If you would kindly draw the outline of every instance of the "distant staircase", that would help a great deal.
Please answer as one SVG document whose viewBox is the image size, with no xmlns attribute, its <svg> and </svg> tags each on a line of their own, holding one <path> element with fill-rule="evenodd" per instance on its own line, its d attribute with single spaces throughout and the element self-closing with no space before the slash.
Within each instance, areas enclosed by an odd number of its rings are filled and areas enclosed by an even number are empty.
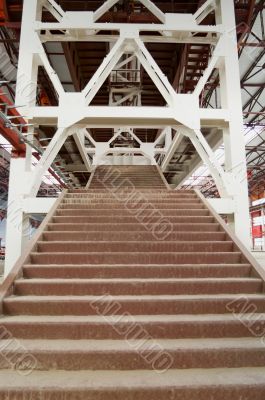
<svg viewBox="0 0 265 400">
<path fill-rule="evenodd" d="M 170 191 L 157 168 L 152 166 L 134 167 L 104 167 L 97 168 L 87 188 L 66 192 L 43 224 L 30 253 L 23 255 L 1 288 L 3 314 L 0 323 L 0 399 L 43 400 L 197 400 L 201 399 L 226 400 L 265 400 L 265 303 L 264 284 L 251 260 L 233 240 L 195 191 Z"/>
</svg>

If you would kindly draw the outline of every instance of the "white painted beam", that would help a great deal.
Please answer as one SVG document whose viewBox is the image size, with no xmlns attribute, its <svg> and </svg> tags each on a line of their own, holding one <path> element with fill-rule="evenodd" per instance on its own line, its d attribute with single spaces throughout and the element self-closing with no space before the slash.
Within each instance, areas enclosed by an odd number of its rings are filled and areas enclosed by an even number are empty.
<svg viewBox="0 0 265 400">
<path fill-rule="evenodd" d="M 136 39 L 135 42 L 138 48 L 135 53 L 140 62 L 150 77 L 165 100 L 169 106 L 174 106 L 174 98 L 176 93 L 166 77 L 161 70 L 157 64 L 140 39 Z"/>
<path fill-rule="evenodd" d="M 89 105 L 100 88 L 112 70 L 119 60 L 123 53 L 123 49 L 124 39 L 120 38 L 115 44 L 111 50 L 105 58 L 102 63 L 99 67 L 82 92 L 85 97 L 86 101 L 86 105 Z"/>
<path fill-rule="evenodd" d="M 79 129 L 76 133 L 73 133 L 73 137 L 85 166 L 87 171 L 90 172 L 91 170 L 91 163 L 90 158 L 89 158 L 84 144 L 84 140 L 85 136 L 83 131 L 84 131 L 84 129 L 80 131 Z"/>
<path fill-rule="evenodd" d="M 196 20 L 196 21 L 199 25 L 207 16 L 211 12 L 216 8 L 216 0 L 206 0 L 199 9 L 195 12 L 194 16 Z"/>
<path fill-rule="evenodd" d="M 53 85 L 59 96 L 63 94 L 65 92 L 63 87 L 58 76 L 56 72 L 52 67 L 44 50 L 39 53 L 39 57 L 41 61 L 41 62 L 45 69 Z"/>
<path fill-rule="evenodd" d="M 198 130 L 193 133 L 188 134 L 188 136 L 200 156 L 202 160 L 207 166 L 211 174 L 214 179 L 219 192 L 222 197 L 228 197 L 230 192 L 226 176 L 224 171 L 211 148 L 201 132 Z M 186 130 L 182 130 L 182 132 L 184 135 Z"/>
<path fill-rule="evenodd" d="M 40 186 L 42 178 L 45 173 L 49 168 L 54 160 L 63 144 L 67 138 L 69 133 L 69 129 L 58 128 L 52 139 L 49 144 L 34 170 L 32 171 L 32 175 L 30 187 L 26 188 L 29 190 L 28 194 L 32 197 L 36 196 Z"/>
<path fill-rule="evenodd" d="M 141 3 L 155 16 L 156 16 L 157 19 L 163 23 L 165 23 L 165 15 L 152 1 L 148 0 L 140 0 Z"/>
<path fill-rule="evenodd" d="M 31 198 L 27 198 L 23 199 L 22 205 L 22 209 L 24 213 L 29 214 L 47 214 L 50 210 L 51 208 L 54 204 L 57 199 L 58 198 L 48 197 L 43 198 L 39 197 L 37 198 L 35 197 L 29 197 Z"/>
<path fill-rule="evenodd" d="M 224 44 L 222 38 L 220 38 L 218 43 L 209 62 L 207 67 L 203 73 L 202 77 L 199 80 L 195 88 L 194 93 L 195 96 L 200 96 L 200 95 L 212 73 L 220 57 L 220 49 Z"/>
<path fill-rule="evenodd" d="M 183 138 L 183 135 L 179 132 L 177 132 L 167 153 L 166 154 L 161 166 L 161 168 L 163 172 L 165 171 L 173 156 L 176 150 L 179 146 Z"/>
<path fill-rule="evenodd" d="M 222 215 L 233 214 L 235 211 L 235 203 L 233 199 L 231 198 L 206 198 L 207 202 L 211 205 L 218 214 L 224 214 Z"/>
<path fill-rule="evenodd" d="M 99 19 L 113 6 L 119 1 L 117 0 L 106 0 L 108 1 L 104 1 L 102 5 L 93 13 L 93 19 L 95 23 L 98 19 Z"/>
<path fill-rule="evenodd" d="M 82 31 L 92 30 L 99 31 L 121 31 L 125 32 L 131 29 L 132 25 L 135 25 L 134 28 L 136 32 L 159 32 L 168 31 L 174 33 L 188 33 L 192 32 L 203 33 L 222 33 L 222 25 L 197 25 L 194 19 L 194 23 L 188 23 L 180 20 L 182 14 L 170 14 L 170 22 L 163 24 L 140 24 L 118 23 L 90 23 L 90 16 L 91 13 L 87 12 L 87 18 L 82 18 L 87 22 L 80 24 L 78 17 L 74 18 L 73 12 L 70 16 L 66 11 L 66 17 L 62 22 L 58 23 L 36 22 L 34 27 L 38 31 L 45 30 L 49 31 L 60 30 L 78 30 L 82 35 Z M 175 20 L 178 20 L 179 24 L 176 24 Z"/>
<path fill-rule="evenodd" d="M 65 13 L 58 3 L 55 2 L 57 1 L 51 0 L 45 0 L 45 2 L 43 4 L 44 7 L 60 22 L 63 18 Z"/>
<path fill-rule="evenodd" d="M 158 35 L 156 36 L 152 35 L 148 35 L 139 34 L 139 38 L 146 43 L 167 43 L 200 44 L 204 45 L 205 44 L 216 45 L 217 40 L 214 36 L 196 37 L 192 36 L 188 36 L 188 33 L 183 34 L 182 32 L 179 32 L 179 35 L 171 36 L 166 36 Z M 72 41 L 77 42 L 88 42 L 88 37 L 85 33 L 81 33 L 77 36 L 72 34 L 70 30 L 63 35 L 60 35 L 52 33 L 44 34 L 40 34 L 41 42 L 70 42 Z M 89 35 L 89 42 L 102 42 L 115 43 L 119 39 L 120 35 Z"/>
</svg>

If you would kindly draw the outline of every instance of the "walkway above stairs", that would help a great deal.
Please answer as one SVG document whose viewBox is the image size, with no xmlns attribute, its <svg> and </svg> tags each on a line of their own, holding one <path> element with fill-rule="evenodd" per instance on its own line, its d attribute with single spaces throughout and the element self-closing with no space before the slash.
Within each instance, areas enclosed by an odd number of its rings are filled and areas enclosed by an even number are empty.
<svg viewBox="0 0 265 400">
<path fill-rule="evenodd" d="M 96 170 L 87 188 L 63 193 L 43 223 L 27 252 L 23 255 L 1 287 L 0 362 L 0 399 L 28 399 L 71 400 L 75 399 L 94 400 L 187 400 L 211 399 L 216 400 L 265 400 L 265 309 L 264 276 L 255 261 L 229 232 L 226 226 L 207 205 L 203 198 L 194 191 L 170 191 L 157 167 L 109 167 L 103 166 Z"/>
</svg>

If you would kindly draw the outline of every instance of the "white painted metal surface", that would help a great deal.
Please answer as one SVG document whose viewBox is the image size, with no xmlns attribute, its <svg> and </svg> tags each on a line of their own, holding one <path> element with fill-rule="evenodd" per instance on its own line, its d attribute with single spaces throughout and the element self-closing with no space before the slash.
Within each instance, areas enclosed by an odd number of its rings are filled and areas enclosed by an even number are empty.
<svg viewBox="0 0 265 400">
<path fill-rule="evenodd" d="M 22 105 L 21 112 L 28 117 L 29 123 L 53 125 L 57 128 L 57 132 L 44 153 L 35 170 L 28 170 L 23 159 L 12 159 L 11 163 L 7 241 L 7 251 L 6 270 L 8 272 L 21 252 L 21 228 L 15 229 L 10 214 L 11 204 L 16 204 L 16 208 L 20 210 L 16 216 L 16 224 L 20 226 L 23 216 L 22 199 L 28 196 L 32 198 L 37 194 L 43 175 L 53 161 L 68 135 L 73 135 L 87 170 L 91 167 L 89 154 L 93 159 L 92 165 L 97 165 L 107 158 L 141 153 L 150 163 L 155 164 L 155 155 L 164 155 L 162 170 L 166 167 L 178 143 L 178 138 L 184 135 L 189 137 L 203 161 L 209 168 L 214 178 L 222 198 L 217 204 L 216 209 L 228 213 L 235 227 L 235 233 L 249 247 L 249 226 L 246 170 L 240 90 L 233 0 L 207 0 L 195 14 L 164 14 L 149 0 L 140 0 L 158 19 L 161 23 L 153 24 L 100 23 L 96 21 L 118 0 L 108 0 L 95 12 L 64 12 L 54 0 L 33 0 L 24 2 L 17 84 L 16 105 Z M 43 47 L 43 42 L 70 41 L 105 41 L 111 43 L 109 53 L 81 93 L 66 93 L 56 73 L 50 64 Z M 145 42 L 178 43 L 210 43 L 213 47 L 212 57 L 204 73 L 192 94 L 177 94 L 145 46 Z M 123 93 L 119 101 L 110 98 L 110 106 L 98 107 L 89 105 L 106 79 L 116 67 L 122 68 L 127 65 L 123 54 L 132 59 L 137 67 L 141 64 L 153 81 L 166 102 L 166 107 L 141 107 L 139 92 Z M 159 141 L 152 143 L 142 143 L 137 137 L 140 148 L 110 148 L 111 143 L 93 142 L 93 147 L 85 147 L 84 137 L 90 137 L 88 130 L 92 127 L 113 127 L 119 134 L 126 132 L 133 135 L 133 127 L 149 127 L 161 129 L 164 136 L 159 138 L 165 145 L 158 148 Z M 35 107 L 37 69 L 40 64 L 44 67 L 58 95 L 59 103 L 58 107 Z M 221 109 L 200 109 L 199 96 L 214 68 L 219 70 L 221 85 Z M 225 150 L 225 168 L 221 166 L 215 158 L 213 151 L 201 132 L 203 127 L 215 127 L 223 130 Z M 41 15 L 43 7 L 49 10 L 58 21 L 51 23 L 41 23 Z M 209 26 L 199 24 L 213 10 L 215 11 L 217 24 Z M 131 96 L 138 96 L 137 104 L 130 107 L 121 105 Z M 98 31 L 119 31 L 115 36 L 105 34 L 98 36 Z M 205 37 L 195 37 L 196 32 L 205 32 Z M 159 36 L 155 35 L 145 35 L 145 32 L 159 32 Z M 177 130 L 177 135 L 173 138 L 171 128 Z M 138 163 L 139 156 L 131 158 Z M 59 35 L 53 33 L 60 30 L 63 34 Z M 27 202 L 27 213 L 31 210 Z"/>
</svg>

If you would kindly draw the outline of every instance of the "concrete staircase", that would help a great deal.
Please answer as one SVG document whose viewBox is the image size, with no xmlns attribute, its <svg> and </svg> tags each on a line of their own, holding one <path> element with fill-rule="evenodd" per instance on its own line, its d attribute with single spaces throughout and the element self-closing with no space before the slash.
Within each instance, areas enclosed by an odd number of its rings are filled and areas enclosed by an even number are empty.
<svg viewBox="0 0 265 400">
<path fill-rule="evenodd" d="M 30 251 L 23 256 L 2 286 L 2 314 L 0 328 L 0 399 L 61 400 L 75 399 L 98 400 L 163 400 L 167 399 L 186 400 L 210 399 L 217 400 L 265 400 L 265 303 L 264 284 L 251 257 L 235 242 L 226 229 L 196 193 L 192 191 L 172 191 L 168 189 L 156 167 L 101 167 L 97 169 L 87 189 L 66 192 L 44 222 Z"/>
</svg>

